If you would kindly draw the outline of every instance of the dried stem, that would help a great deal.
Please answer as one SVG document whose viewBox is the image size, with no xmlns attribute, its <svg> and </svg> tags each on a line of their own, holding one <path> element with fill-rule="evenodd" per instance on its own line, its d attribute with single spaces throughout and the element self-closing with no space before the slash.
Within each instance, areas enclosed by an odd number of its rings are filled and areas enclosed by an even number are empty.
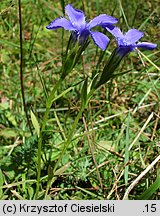
<svg viewBox="0 0 160 216">
<path fill-rule="evenodd" d="M 160 154 L 145 170 L 133 181 L 126 191 L 124 195 L 123 200 L 129 199 L 128 198 L 128 196 L 130 192 L 135 186 L 142 178 L 142 177 L 148 173 L 153 167 L 160 159 Z"/>
</svg>

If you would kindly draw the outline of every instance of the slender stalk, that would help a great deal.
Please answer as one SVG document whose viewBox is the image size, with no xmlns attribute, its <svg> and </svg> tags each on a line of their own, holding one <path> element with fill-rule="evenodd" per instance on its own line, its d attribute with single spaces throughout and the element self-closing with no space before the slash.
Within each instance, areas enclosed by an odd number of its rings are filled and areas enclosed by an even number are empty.
<svg viewBox="0 0 160 216">
<path fill-rule="evenodd" d="M 24 67 L 23 52 L 23 44 L 22 29 L 22 21 L 21 6 L 21 0 L 18 1 L 19 11 L 19 25 L 20 31 L 19 35 L 20 43 L 20 78 L 21 92 L 23 105 L 27 121 L 27 123 L 29 127 L 29 129 L 32 135 L 33 135 L 32 129 L 31 126 L 29 119 L 27 106 L 25 100 L 24 88 L 23 79 L 23 71 Z"/>
<path fill-rule="evenodd" d="M 55 174 L 55 173 L 63 157 L 63 156 L 65 153 L 68 147 L 72 140 L 73 136 L 75 132 L 75 130 L 79 121 L 82 116 L 83 112 L 87 105 L 89 101 L 95 90 L 96 89 L 92 89 L 88 95 L 88 97 L 84 106 L 81 106 L 80 110 L 74 121 L 72 128 L 69 134 L 67 139 L 64 143 L 64 147 L 54 167 L 53 172 L 53 179 Z M 46 192 L 45 197 L 47 196 L 48 192 L 50 187 L 53 182 L 52 180 L 49 180 L 47 184 Z"/>
<path fill-rule="evenodd" d="M 64 147 L 61 154 L 56 163 L 53 170 L 53 174 L 54 174 L 60 162 L 68 147 L 71 141 L 72 141 L 73 135 L 75 132 L 75 130 L 79 121 L 79 120 L 82 116 L 82 114 L 84 110 L 84 108 L 82 108 L 79 112 L 77 116 L 76 117 L 71 130 L 69 135 L 67 139 L 64 143 Z"/>
<path fill-rule="evenodd" d="M 89 42 L 90 41 L 86 41 L 81 48 L 78 47 L 78 50 L 75 50 L 75 46 L 67 58 L 68 51 L 72 38 L 72 36 L 71 36 L 68 43 L 66 54 L 66 60 L 64 61 L 62 66 L 61 77 L 55 86 L 46 102 L 46 110 L 44 116 L 42 125 L 38 142 L 38 158 L 37 165 L 38 163 L 37 172 L 37 183 L 36 188 L 35 199 L 39 198 L 38 197 L 39 189 L 40 185 L 41 169 L 41 152 L 42 146 L 43 132 L 45 129 L 48 117 L 50 110 L 54 97 L 55 93 L 59 86 L 65 78 L 72 70 L 77 63 L 83 51 L 88 46 Z M 65 141 L 65 146 L 59 159 L 56 164 L 54 171 L 54 173 L 65 151 L 69 144 L 72 139 L 73 134 L 80 117 L 82 116 L 80 115 L 78 115 L 76 119 L 74 126 L 73 124 L 73 129 L 70 134 L 66 142 Z M 50 183 L 48 183 L 47 187 L 47 189 L 49 184 L 50 186 Z M 82 111 L 83 112 L 84 108 Z"/>
<path fill-rule="evenodd" d="M 58 166 L 59 166 L 59 164 L 61 161 L 68 147 L 72 140 L 73 136 L 74 133 L 80 118 L 81 118 L 83 112 L 85 108 L 84 106 L 83 108 L 81 108 L 77 116 L 76 117 L 71 130 L 69 135 L 67 139 L 64 143 L 64 147 L 54 167 L 53 172 L 53 178 Z M 47 196 L 49 189 L 52 183 L 52 180 L 49 180 L 47 184 L 46 192 L 45 197 Z"/>
<path fill-rule="evenodd" d="M 38 163 L 37 172 L 37 183 L 36 188 L 35 199 L 39 198 L 38 197 L 39 189 L 40 185 L 41 169 L 41 155 L 42 145 L 43 133 L 46 127 L 47 120 L 49 115 L 50 109 L 52 105 L 52 102 L 54 98 L 55 93 L 57 90 L 59 86 L 62 82 L 64 80 L 60 79 L 59 80 L 51 92 L 49 98 L 47 100 L 46 105 L 46 109 L 43 119 L 42 127 L 41 128 L 40 135 L 38 141 L 38 158 L 37 165 Z"/>
</svg>

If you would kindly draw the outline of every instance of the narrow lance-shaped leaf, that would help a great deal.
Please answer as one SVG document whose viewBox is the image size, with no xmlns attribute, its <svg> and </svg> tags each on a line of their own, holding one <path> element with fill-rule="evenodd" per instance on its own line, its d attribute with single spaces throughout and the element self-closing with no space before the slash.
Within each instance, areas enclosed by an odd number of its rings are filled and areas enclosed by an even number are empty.
<svg viewBox="0 0 160 216">
<path fill-rule="evenodd" d="M 31 109 L 31 119 L 33 126 L 35 129 L 38 136 L 39 138 L 40 132 L 40 127 L 38 121 L 36 117 L 32 111 Z"/>
<path fill-rule="evenodd" d="M 87 100 L 87 88 L 88 78 L 86 78 L 83 84 L 81 92 L 81 106 L 82 108 L 85 107 Z"/>
<path fill-rule="evenodd" d="M 159 173 L 156 179 L 152 185 L 150 185 L 150 186 L 142 195 L 138 197 L 138 200 L 145 200 L 150 199 L 153 194 L 160 188 L 160 173 Z"/>
</svg>

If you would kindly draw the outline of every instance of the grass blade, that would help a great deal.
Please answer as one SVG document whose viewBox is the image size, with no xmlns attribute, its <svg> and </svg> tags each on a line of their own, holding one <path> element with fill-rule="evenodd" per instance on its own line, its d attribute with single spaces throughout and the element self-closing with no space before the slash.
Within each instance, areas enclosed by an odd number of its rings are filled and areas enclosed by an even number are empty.
<svg viewBox="0 0 160 216">
<path fill-rule="evenodd" d="M 150 199 L 153 194 L 160 188 L 160 174 L 159 174 L 156 179 L 154 183 L 151 185 L 150 186 L 139 198 L 138 196 L 138 200 L 146 200 Z"/>
</svg>

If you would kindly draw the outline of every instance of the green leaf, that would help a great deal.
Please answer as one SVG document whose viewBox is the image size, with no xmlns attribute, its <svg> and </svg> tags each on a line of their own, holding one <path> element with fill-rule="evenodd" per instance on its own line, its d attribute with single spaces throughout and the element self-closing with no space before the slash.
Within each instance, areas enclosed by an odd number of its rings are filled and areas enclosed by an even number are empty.
<svg viewBox="0 0 160 216">
<path fill-rule="evenodd" d="M 150 198 L 156 191 L 157 190 L 160 188 L 160 174 L 159 174 L 156 179 L 154 183 L 151 185 L 150 186 L 143 194 L 138 197 L 138 200 L 146 200 Z"/>
<path fill-rule="evenodd" d="M 96 74 L 95 75 L 91 81 L 89 86 L 88 87 L 88 92 L 89 92 L 93 89 L 95 89 L 98 77 L 99 74 L 98 73 Z"/>
<path fill-rule="evenodd" d="M 70 87 L 69 88 L 65 90 L 57 96 L 52 100 L 52 103 L 61 97 L 62 97 L 67 94 L 67 93 L 73 89 L 75 88 L 72 86 Z"/>
<path fill-rule="evenodd" d="M 81 106 L 84 107 L 85 107 L 87 100 L 87 88 L 88 78 L 86 78 L 83 84 L 81 92 L 81 104 L 82 102 Z"/>
<path fill-rule="evenodd" d="M 39 138 L 40 132 L 40 127 L 38 121 L 36 117 L 32 111 L 31 109 L 31 120 L 34 127 Z"/>
</svg>

